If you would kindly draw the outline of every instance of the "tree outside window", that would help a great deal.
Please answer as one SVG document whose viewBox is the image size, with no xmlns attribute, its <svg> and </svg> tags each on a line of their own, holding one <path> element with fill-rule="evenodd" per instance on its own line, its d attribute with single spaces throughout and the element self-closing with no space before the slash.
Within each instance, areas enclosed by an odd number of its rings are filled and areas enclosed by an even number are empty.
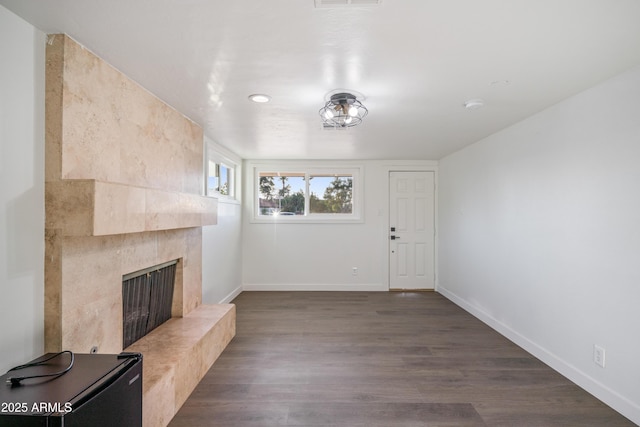
<svg viewBox="0 0 640 427">
<path fill-rule="evenodd" d="M 324 188 L 324 193 L 320 197 L 312 191 L 310 195 L 310 213 L 317 213 L 342 214 L 351 214 L 353 209 L 353 180 L 352 176 L 332 176 L 312 175 L 309 180 L 318 180 L 313 184 L 318 184 L 315 188 Z"/>
<path fill-rule="evenodd" d="M 287 216 L 301 216 L 319 214 L 353 214 L 353 174 L 330 174 L 294 172 L 260 172 L 258 186 L 259 194 L 259 216 L 276 216 L 280 215 Z"/>
<path fill-rule="evenodd" d="M 305 173 L 282 173 L 262 172 L 259 178 L 259 215 L 305 215 Z"/>
</svg>

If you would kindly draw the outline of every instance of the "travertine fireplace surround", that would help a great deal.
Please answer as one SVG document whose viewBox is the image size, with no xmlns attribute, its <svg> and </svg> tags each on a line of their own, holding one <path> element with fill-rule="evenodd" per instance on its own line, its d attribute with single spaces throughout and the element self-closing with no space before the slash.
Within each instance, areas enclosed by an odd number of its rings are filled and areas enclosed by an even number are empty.
<svg viewBox="0 0 640 427">
<path fill-rule="evenodd" d="M 179 259 L 171 320 L 154 331 L 134 349 L 144 354 L 145 425 L 164 425 L 179 407 L 235 333 L 235 308 L 231 305 L 205 306 L 201 305 L 202 291 L 201 226 L 217 223 L 217 200 L 200 195 L 203 187 L 203 135 L 200 127 L 165 104 L 105 62 L 65 35 L 51 35 L 47 46 L 46 95 L 46 152 L 45 347 L 47 351 L 69 350 L 86 353 L 96 345 L 101 353 L 122 352 L 122 275 L 175 259 Z M 163 349 L 172 347 L 171 357 L 162 354 Z M 153 399 L 161 414 L 149 405 Z"/>
</svg>

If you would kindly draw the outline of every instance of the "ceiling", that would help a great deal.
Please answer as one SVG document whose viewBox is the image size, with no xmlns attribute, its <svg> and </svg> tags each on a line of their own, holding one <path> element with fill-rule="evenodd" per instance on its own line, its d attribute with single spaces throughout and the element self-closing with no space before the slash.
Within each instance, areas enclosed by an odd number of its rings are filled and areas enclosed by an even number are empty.
<svg viewBox="0 0 640 427">
<path fill-rule="evenodd" d="M 379 4 L 317 7 L 313 0 L 0 0 L 1 4 L 46 33 L 66 33 L 200 125 L 209 138 L 247 159 L 438 159 L 640 63 L 640 0 L 381 0 Z M 318 112 L 328 95 L 341 88 L 357 94 L 370 112 L 361 125 L 343 130 L 323 130 Z M 251 103 L 247 95 L 264 92 L 272 97 L 268 104 Z M 483 98 L 485 107 L 474 110 L 464 109 L 465 100 Z M 373 0 L 323 0 L 359 3 Z"/>
</svg>

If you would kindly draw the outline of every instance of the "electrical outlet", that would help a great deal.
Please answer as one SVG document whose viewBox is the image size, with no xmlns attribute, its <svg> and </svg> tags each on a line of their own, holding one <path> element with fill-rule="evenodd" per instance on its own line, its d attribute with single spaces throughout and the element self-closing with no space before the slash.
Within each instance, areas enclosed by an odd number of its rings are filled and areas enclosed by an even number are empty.
<svg viewBox="0 0 640 427">
<path fill-rule="evenodd" d="M 358 274 L 358 267 L 353 267 L 352 270 L 352 274 L 353 276 L 357 276 Z"/>
<path fill-rule="evenodd" d="M 594 355 L 593 353 L 594 362 L 598 365 L 603 368 L 605 367 L 605 349 L 597 345 L 594 345 Z"/>
</svg>

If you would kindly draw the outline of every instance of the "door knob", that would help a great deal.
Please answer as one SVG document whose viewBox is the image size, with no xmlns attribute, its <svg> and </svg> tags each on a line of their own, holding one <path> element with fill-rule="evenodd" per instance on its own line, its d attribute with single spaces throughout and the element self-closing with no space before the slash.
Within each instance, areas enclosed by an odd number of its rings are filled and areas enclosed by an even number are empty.
<svg viewBox="0 0 640 427">
<path fill-rule="evenodd" d="M 390 237 L 392 241 L 393 240 L 400 239 L 400 236 L 391 235 Z"/>
</svg>

